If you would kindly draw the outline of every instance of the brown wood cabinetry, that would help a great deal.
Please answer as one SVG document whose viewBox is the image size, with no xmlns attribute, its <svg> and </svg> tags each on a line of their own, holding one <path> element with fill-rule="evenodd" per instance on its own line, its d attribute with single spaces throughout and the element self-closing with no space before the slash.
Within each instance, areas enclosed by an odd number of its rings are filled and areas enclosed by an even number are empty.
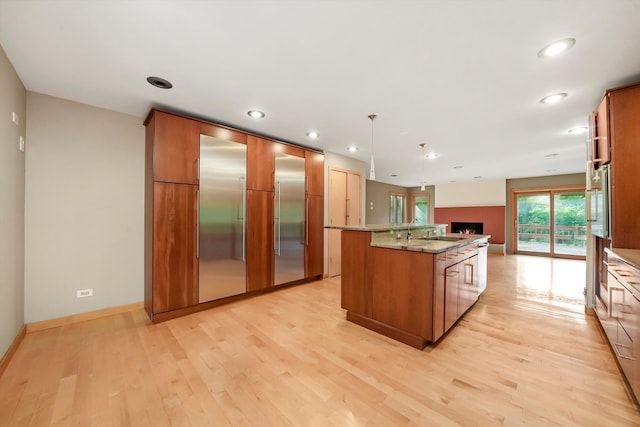
<svg viewBox="0 0 640 427">
<path fill-rule="evenodd" d="M 324 269 L 324 200 L 323 196 L 311 195 L 307 195 L 306 202 L 306 219 L 305 224 L 306 228 L 305 235 L 305 278 L 321 277 Z"/>
<path fill-rule="evenodd" d="M 611 347 L 631 389 L 637 398 L 640 394 L 640 366 L 638 362 L 640 355 L 640 270 L 629 264 L 615 253 L 607 248 L 608 262 L 607 285 L 608 293 L 608 311 L 598 310 L 597 314 Z"/>
<path fill-rule="evenodd" d="M 247 261 L 242 270 L 246 272 L 246 292 L 255 294 L 274 287 L 275 260 L 274 255 L 274 185 L 276 165 L 276 151 L 305 159 L 304 169 L 306 190 L 305 195 L 305 279 L 319 278 L 323 275 L 324 203 L 324 166 L 322 154 L 288 144 L 267 139 L 224 126 L 166 111 L 152 109 L 144 123 L 146 127 L 145 182 L 145 308 L 152 320 L 163 320 L 205 309 L 243 296 L 229 293 L 211 301 L 199 302 L 198 224 L 200 175 L 200 140 L 202 135 L 246 145 L 246 223 L 242 229 L 244 241 L 242 259 Z"/>
<path fill-rule="evenodd" d="M 324 154 L 310 151 L 306 151 L 305 155 L 306 161 L 305 165 L 307 178 L 306 187 L 307 194 L 319 196 L 324 196 Z"/>
<path fill-rule="evenodd" d="M 190 184 L 198 184 L 199 133 L 197 123 L 179 116 L 155 110 L 153 109 L 145 123 L 153 141 L 153 177 L 154 181 Z"/>
<path fill-rule="evenodd" d="M 341 307 L 346 310 L 348 320 L 414 347 L 423 348 L 427 342 L 436 341 L 478 300 L 478 246 L 473 243 L 441 253 L 435 253 L 371 246 L 371 231 L 342 230 L 342 252 Z"/>
<path fill-rule="evenodd" d="M 153 243 L 153 282 L 152 301 L 153 313 L 159 313 L 185 307 L 196 304 L 198 300 L 197 235 L 197 186 L 157 182 L 154 184 Z"/>
<path fill-rule="evenodd" d="M 247 169 L 247 189 L 252 190 L 274 191 L 274 182 L 275 160 L 274 151 L 276 147 L 282 145 L 269 140 L 250 135 L 247 137 L 247 163 L 253 166 Z"/>
<path fill-rule="evenodd" d="M 246 238 L 247 274 L 247 291 L 252 291 L 273 286 L 274 282 L 274 192 L 247 190 L 247 234 Z"/>
<path fill-rule="evenodd" d="M 591 114 L 590 119 L 590 151 L 591 159 L 594 169 L 611 162 L 611 152 L 609 124 L 609 111 L 608 92 L 603 98 L 596 111 Z"/>
</svg>

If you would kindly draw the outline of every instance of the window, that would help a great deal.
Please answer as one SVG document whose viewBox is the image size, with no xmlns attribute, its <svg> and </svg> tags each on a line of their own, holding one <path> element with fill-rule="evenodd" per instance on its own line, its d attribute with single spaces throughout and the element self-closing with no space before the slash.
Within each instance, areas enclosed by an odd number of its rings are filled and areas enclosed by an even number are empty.
<svg viewBox="0 0 640 427">
<path fill-rule="evenodd" d="M 406 197 L 404 194 L 394 193 L 390 193 L 390 224 L 401 224 L 405 222 L 405 209 Z"/>
<path fill-rule="evenodd" d="M 412 221 L 417 225 L 425 225 L 429 223 L 429 195 L 425 193 L 426 194 L 414 194 L 412 197 L 412 201 L 413 209 L 411 221 Z"/>
</svg>

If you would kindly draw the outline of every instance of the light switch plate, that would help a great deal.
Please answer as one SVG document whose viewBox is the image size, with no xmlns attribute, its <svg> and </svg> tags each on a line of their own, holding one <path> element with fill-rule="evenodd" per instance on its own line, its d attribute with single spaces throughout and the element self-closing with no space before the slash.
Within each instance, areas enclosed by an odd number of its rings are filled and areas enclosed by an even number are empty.
<svg viewBox="0 0 640 427">
<path fill-rule="evenodd" d="M 17 113 L 16 112 L 12 112 L 12 120 L 14 124 L 19 125 L 19 117 Z"/>
<path fill-rule="evenodd" d="M 23 136 L 20 136 L 19 143 L 19 147 L 20 151 L 24 152 L 25 150 L 25 141 Z"/>
</svg>

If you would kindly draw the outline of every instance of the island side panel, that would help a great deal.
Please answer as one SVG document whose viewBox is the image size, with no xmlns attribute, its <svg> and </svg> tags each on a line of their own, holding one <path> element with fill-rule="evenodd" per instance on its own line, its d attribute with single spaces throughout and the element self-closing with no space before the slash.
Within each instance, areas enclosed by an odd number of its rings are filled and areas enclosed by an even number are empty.
<svg viewBox="0 0 640 427">
<path fill-rule="evenodd" d="M 373 247 L 372 252 L 372 285 L 373 319 L 398 329 L 423 338 L 428 341 L 433 341 L 433 298 L 434 254 L 425 252 L 419 252 Z"/>
<path fill-rule="evenodd" d="M 371 318 L 372 314 L 371 267 L 370 259 L 371 253 L 371 232 L 342 230 L 341 243 L 342 258 L 341 263 L 341 307 L 346 310 L 366 317 Z"/>
</svg>

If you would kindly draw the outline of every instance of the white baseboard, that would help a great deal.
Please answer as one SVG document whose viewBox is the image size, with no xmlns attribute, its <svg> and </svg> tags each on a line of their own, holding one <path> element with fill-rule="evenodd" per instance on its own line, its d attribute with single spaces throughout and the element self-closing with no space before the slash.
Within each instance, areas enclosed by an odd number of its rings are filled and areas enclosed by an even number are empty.
<svg viewBox="0 0 640 427">
<path fill-rule="evenodd" d="M 490 243 L 488 249 L 489 252 L 494 253 L 499 253 L 503 255 L 505 255 L 506 251 L 506 245 L 504 244 L 498 244 Z"/>
</svg>

